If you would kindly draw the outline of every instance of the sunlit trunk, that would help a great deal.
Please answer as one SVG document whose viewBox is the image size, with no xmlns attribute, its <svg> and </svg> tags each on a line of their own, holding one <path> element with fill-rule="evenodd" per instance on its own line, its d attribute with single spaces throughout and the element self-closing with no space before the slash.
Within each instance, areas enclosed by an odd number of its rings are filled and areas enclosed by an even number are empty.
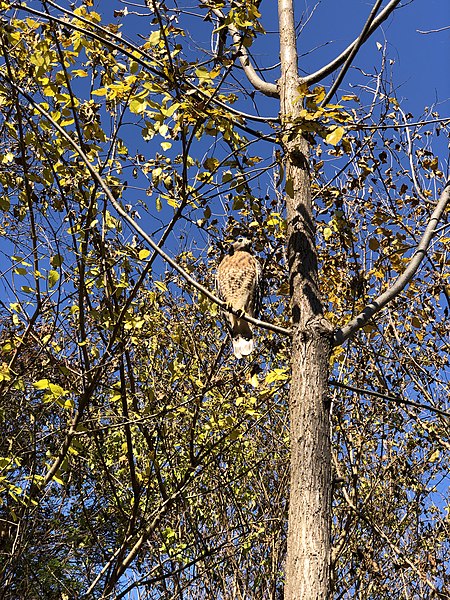
<svg viewBox="0 0 450 600">
<path fill-rule="evenodd" d="M 290 394 L 291 444 L 291 474 L 288 543 L 286 566 L 285 600 L 327 600 L 330 590 L 331 461 L 327 393 L 330 335 L 322 317 L 322 305 L 318 287 L 317 256 L 315 245 L 315 229 L 312 211 L 308 159 L 308 144 L 299 134 L 285 140 L 286 197 L 288 228 L 288 243 L 287 254 L 289 263 L 291 304 L 293 328 L 292 361 L 292 377 Z M 283 132 L 288 131 L 303 105 L 298 100 L 298 86 L 300 82 L 298 75 L 296 41 L 292 0 L 279 0 L 281 75 L 279 83 Z"/>
</svg>

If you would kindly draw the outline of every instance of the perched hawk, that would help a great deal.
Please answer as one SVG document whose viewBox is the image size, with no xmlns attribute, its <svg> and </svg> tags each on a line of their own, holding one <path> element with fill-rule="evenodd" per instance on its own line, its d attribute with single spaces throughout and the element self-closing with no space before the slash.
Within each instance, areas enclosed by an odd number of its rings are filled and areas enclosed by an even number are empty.
<svg viewBox="0 0 450 600">
<path fill-rule="evenodd" d="M 231 245 L 230 253 L 221 262 L 217 271 L 216 281 L 218 292 L 222 299 L 234 309 L 241 311 L 252 317 L 257 317 L 259 312 L 262 286 L 261 267 L 257 259 L 249 251 L 251 242 L 245 238 L 240 238 Z M 252 352 L 254 347 L 252 329 L 252 324 L 230 313 L 226 313 L 226 317 L 229 322 L 233 345 L 234 355 L 238 358 L 248 355 Z"/>
</svg>

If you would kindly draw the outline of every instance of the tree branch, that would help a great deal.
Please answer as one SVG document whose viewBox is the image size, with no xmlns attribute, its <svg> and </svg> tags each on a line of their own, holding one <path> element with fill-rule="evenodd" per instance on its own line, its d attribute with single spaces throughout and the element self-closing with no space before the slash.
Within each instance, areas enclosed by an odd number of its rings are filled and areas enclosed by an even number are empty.
<svg viewBox="0 0 450 600">
<path fill-rule="evenodd" d="M 85 164 L 92 177 L 96 180 L 112 205 L 117 212 L 149 245 L 157 253 L 193 287 L 203 294 L 223 310 L 231 313 L 259 327 L 273 331 L 280 334 L 290 336 L 292 332 L 288 329 L 271 324 L 251 317 L 233 309 L 225 302 L 220 299 L 197 281 L 190 276 L 178 263 L 162 250 L 159 246 L 122 207 L 119 202 L 115 199 L 106 183 L 99 173 L 91 164 L 88 158 L 81 148 L 59 124 L 51 117 L 49 113 L 38 104 L 34 100 L 26 91 L 12 81 L 7 82 L 21 94 L 25 97 L 32 106 L 45 117 L 74 149 L 78 154 Z"/>
<path fill-rule="evenodd" d="M 246 48 L 242 43 L 242 38 L 238 29 L 234 25 L 230 24 L 227 27 L 229 33 L 233 41 L 239 52 L 239 61 L 244 72 L 251 85 L 258 91 L 269 97 L 279 97 L 279 92 L 276 84 L 264 81 L 257 73 L 251 63 L 249 54 Z M 202 5 L 210 9 L 213 14 L 223 23 L 225 20 L 225 14 L 219 9 L 211 9 L 205 0 L 200 0 Z"/>
<path fill-rule="evenodd" d="M 356 44 L 360 45 L 366 41 L 379 26 L 383 22 L 387 19 L 389 15 L 393 12 L 401 0 L 392 0 L 389 3 L 372 22 L 361 42 L 359 43 L 360 38 L 359 38 L 354 41 L 337 57 L 327 65 L 323 67 L 314 73 L 304 77 L 304 81 L 309 85 L 316 83 L 333 73 L 338 67 L 344 63 Z"/>
<path fill-rule="evenodd" d="M 383 293 L 376 299 L 365 307 L 363 311 L 343 327 L 336 330 L 334 334 L 334 346 L 340 345 L 357 331 L 363 327 L 368 321 L 401 292 L 412 279 L 419 267 L 427 251 L 431 240 L 435 233 L 436 227 L 442 215 L 450 200 L 450 180 L 448 180 L 444 187 L 438 202 L 422 237 L 408 265 L 405 270 L 397 279 L 391 287 Z"/>
<path fill-rule="evenodd" d="M 359 36 L 348 55 L 340 71 L 328 92 L 322 103 L 325 107 L 328 104 L 341 83 L 346 73 L 350 67 L 355 56 L 366 39 L 367 33 L 374 21 L 377 12 L 384 0 L 377 0 L 370 13 Z"/>
<path fill-rule="evenodd" d="M 448 412 L 430 405 L 420 403 L 405 399 L 398 395 L 394 395 L 377 392 L 373 390 L 370 390 L 344 384 L 336 380 L 332 379 L 329 383 L 334 386 L 354 392 L 363 395 L 370 395 L 382 399 L 395 402 L 399 404 L 403 404 L 435 413 L 447 418 L 450 418 L 450 412 Z"/>
</svg>

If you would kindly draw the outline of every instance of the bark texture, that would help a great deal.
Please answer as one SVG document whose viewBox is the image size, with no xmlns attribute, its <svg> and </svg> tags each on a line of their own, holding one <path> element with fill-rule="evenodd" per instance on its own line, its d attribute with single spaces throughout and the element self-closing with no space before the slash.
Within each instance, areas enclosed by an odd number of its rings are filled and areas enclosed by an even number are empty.
<svg viewBox="0 0 450 600">
<path fill-rule="evenodd" d="M 311 199 L 307 141 L 300 135 L 288 135 L 302 106 L 298 91 L 300 81 L 298 74 L 296 41 L 292 0 L 279 0 L 281 76 L 279 83 L 283 131 L 288 133 L 284 138 L 288 232 L 288 254 L 293 332 L 292 357 L 292 377 L 290 393 L 291 470 L 288 542 L 284 600 L 328 600 L 330 593 L 331 462 L 329 418 L 327 396 L 329 355 L 331 346 L 331 332 L 324 320 L 318 284 L 318 268 L 315 241 L 315 229 Z"/>
</svg>

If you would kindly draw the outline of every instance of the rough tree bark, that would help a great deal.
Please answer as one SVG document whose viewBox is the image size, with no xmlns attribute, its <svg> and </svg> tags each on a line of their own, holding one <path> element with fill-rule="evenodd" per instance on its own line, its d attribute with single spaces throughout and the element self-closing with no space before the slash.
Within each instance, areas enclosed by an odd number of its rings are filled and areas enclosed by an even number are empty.
<svg viewBox="0 0 450 600">
<path fill-rule="evenodd" d="M 293 331 L 292 354 L 292 376 L 290 392 L 291 469 L 289 519 L 284 600 L 326 600 L 330 594 L 331 463 L 329 415 L 327 397 L 329 355 L 331 346 L 331 331 L 324 321 L 318 282 L 318 269 L 315 242 L 315 228 L 312 210 L 308 161 L 308 143 L 301 135 L 289 136 L 289 130 L 302 107 L 297 86 L 302 82 L 298 75 L 296 40 L 292 0 L 278 0 L 280 39 L 281 75 L 279 83 L 283 132 L 287 132 L 284 139 L 288 233 L 287 252 L 290 276 L 290 289 Z"/>
</svg>

